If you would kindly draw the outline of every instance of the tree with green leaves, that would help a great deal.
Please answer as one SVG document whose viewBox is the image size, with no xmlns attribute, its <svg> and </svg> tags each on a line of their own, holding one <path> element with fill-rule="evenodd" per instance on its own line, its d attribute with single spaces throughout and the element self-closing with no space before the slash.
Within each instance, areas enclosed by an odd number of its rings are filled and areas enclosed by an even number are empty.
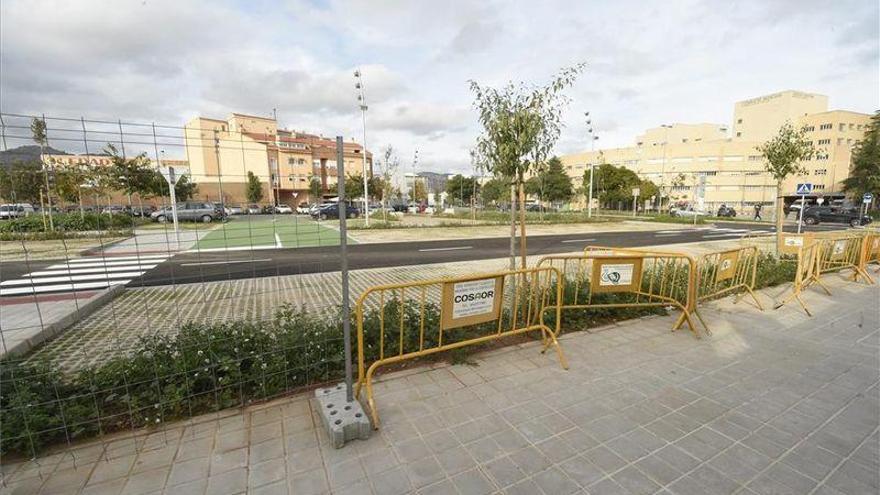
<svg viewBox="0 0 880 495">
<path fill-rule="evenodd" d="M 40 199 L 40 194 L 43 189 L 43 171 L 40 164 L 31 162 L 16 162 L 9 166 L 0 166 L 0 197 L 10 202 L 38 204 Z"/>
<path fill-rule="evenodd" d="M 318 177 L 312 176 L 309 181 L 309 194 L 310 198 L 313 202 L 320 203 L 321 201 L 323 189 L 321 180 Z"/>
<path fill-rule="evenodd" d="M 850 174 L 843 182 L 843 190 L 848 193 L 856 200 L 860 200 L 865 193 L 872 193 L 875 204 L 880 200 L 880 138 L 880 111 L 876 111 L 872 117 L 865 131 L 864 138 L 853 147 L 850 166 Z"/>
<path fill-rule="evenodd" d="M 30 128 L 34 142 L 40 146 L 40 160 L 43 176 L 43 181 L 45 185 L 45 198 L 48 204 L 48 221 L 50 231 L 54 231 L 54 225 L 52 209 L 52 197 L 49 179 L 49 168 L 44 160 L 45 148 L 48 144 L 47 129 L 45 121 L 36 117 L 32 119 Z M 45 210 L 41 210 L 41 215 L 45 215 Z M 41 207 L 43 206 L 41 196 Z"/>
<path fill-rule="evenodd" d="M 428 193 L 426 185 L 424 181 L 419 180 L 415 180 L 413 189 L 412 194 L 414 202 L 419 203 L 427 202 L 428 197 Z"/>
<path fill-rule="evenodd" d="M 112 143 L 108 143 L 104 150 L 110 157 L 112 172 L 117 176 L 120 190 L 126 194 L 129 208 L 132 206 L 132 195 L 137 193 L 140 206 L 143 210 L 143 197 L 152 195 L 157 172 L 151 165 L 146 153 L 141 153 L 132 158 L 128 158 L 119 153 L 118 149 Z"/>
<path fill-rule="evenodd" d="M 477 178 L 473 177 L 464 177 L 461 173 L 456 175 L 446 181 L 446 189 L 447 197 L 451 203 L 456 204 L 460 206 L 464 206 L 469 204 L 475 193 L 479 194 L 480 190 Z"/>
<path fill-rule="evenodd" d="M 509 83 L 500 89 L 483 86 L 474 81 L 470 81 L 470 87 L 475 97 L 474 105 L 478 111 L 483 130 L 477 141 L 476 152 L 480 160 L 494 176 L 509 179 L 518 190 L 520 209 L 520 242 L 522 267 L 526 268 L 526 242 L 524 201 L 525 197 L 525 178 L 545 160 L 558 139 L 562 127 L 561 118 L 562 111 L 568 100 L 561 92 L 572 84 L 586 64 L 578 64 L 572 67 L 561 70 L 546 86 L 540 87 Z M 515 267 L 515 211 L 511 213 L 511 268 Z"/>
<path fill-rule="evenodd" d="M 63 167 L 56 167 L 55 172 L 55 190 L 61 199 L 70 203 L 77 203 L 81 218 L 84 217 L 84 207 L 83 203 L 84 189 L 89 179 L 89 167 L 81 164 L 70 164 Z"/>
<path fill-rule="evenodd" d="M 481 199 L 484 204 L 497 204 L 503 201 L 509 193 L 510 182 L 500 178 L 492 178 L 481 186 Z"/>
<path fill-rule="evenodd" d="M 198 189 L 198 185 L 190 180 L 189 175 L 180 175 L 175 182 L 175 196 L 177 201 L 186 201 L 192 199 L 195 195 Z M 162 178 L 163 182 L 164 178 Z"/>
<path fill-rule="evenodd" d="M 757 150 L 764 156 L 765 168 L 777 182 L 776 213 L 776 226 L 777 248 L 781 245 L 783 226 L 783 205 L 784 198 L 783 185 L 788 176 L 804 174 L 806 171 L 801 162 L 809 159 L 816 153 L 811 140 L 807 139 L 805 130 L 796 128 L 788 121 L 780 127 L 776 136 L 758 146 Z"/>
<path fill-rule="evenodd" d="M 246 193 L 246 197 L 249 203 L 258 204 L 263 198 L 264 193 L 263 192 L 262 184 L 257 176 L 252 171 L 248 171 L 247 174 Z"/>
<path fill-rule="evenodd" d="M 381 187 L 378 191 L 380 200 L 382 205 L 382 209 L 383 221 L 387 222 L 387 202 L 392 196 L 394 192 L 394 188 L 393 179 L 399 167 L 399 159 L 393 147 L 389 145 L 384 149 L 383 156 L 378 166 L 380 172 L 379 176 L 381 179 Z"/>
<path fill-rule="evenodd" d="M 554 157 L 546 162 L 546 166 L 542 167 L 537 174 L 528 180 L 526 186 L 526 190 L 529 194 L 537 196 L 541 202 L 547 201 L 552 203 L 569 201 L 572 197 L 574 193 L 572 187 L 571 180 L 564 170 L 564 166 L 559 158 Z"/>
</svg>

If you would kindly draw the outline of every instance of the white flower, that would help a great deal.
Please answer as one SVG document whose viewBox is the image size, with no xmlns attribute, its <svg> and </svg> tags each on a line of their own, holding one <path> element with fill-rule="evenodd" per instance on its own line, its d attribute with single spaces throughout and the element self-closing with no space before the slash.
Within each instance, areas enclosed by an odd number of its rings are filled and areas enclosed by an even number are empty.
<svg viewBox="0 0 880 495">
<path fill-rule="evenodd" d="M 202 350 L 198 350 L 197 354 L 200 356 L 204 353 L 203 352 Z"/>
<path fill-rule="evenodd" d="M 261 369 L 265 369 L 267 368 L 267 364 L 265 363 L 263 363 L 261 367 L 263 368 Z"/>
</svg>

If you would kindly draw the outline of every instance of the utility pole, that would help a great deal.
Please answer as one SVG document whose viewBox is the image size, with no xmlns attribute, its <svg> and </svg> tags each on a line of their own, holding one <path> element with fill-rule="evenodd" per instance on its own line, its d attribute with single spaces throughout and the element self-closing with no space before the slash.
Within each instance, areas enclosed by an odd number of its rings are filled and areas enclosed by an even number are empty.
<svg viewBox="0 0 880 495">
<path fill-rule="evenodd" d="M 590 112 L 585 112 L 585 117 L 587 118 L 586 123 L 588 127 L 587 135 L 591 145 L 591 160 L 589 164 L 590 170 L 590 175 L 588 197 L 588 218 L 592 218 L 593 183 L 594 177 L 594 164 L 592 160 L 595 149 L 595 141 L 599 139 L 594 133 L 591 123 Z"/>
<path fill-rule="evenodd" d="M 369 109 L 366 103 L 365 90 L 361 71 L 358 68 L 354 73 L 356 80 L 355 88 L 359 91 L 357 97 L 362 116 L 363 135 L 362 154 L 362 166 L 364 193 L 363 201 L 364 205 L 365 225 L 369 228 L 370 222 L 369 206 L 368 199 L 369 195 L 368 186 L 367 163 L 367 156 L 366 111 Z M 343 176 L 339 180 L 346 180 Z"/>
<path fill-rule="evenodd" d="M 664 194 L 665 180 L 665 170 L 667 155 L 668 131 L 672 126 L 667 124 L 660 124 L 665 129 L 664 136 L 664 140 L 662 144 L 663 148 L 663 157 L 661 167 L 661 182 L 659 194 L 658 211 L 658 215 L 662 210 L 662 206 Z"/>
</svg>

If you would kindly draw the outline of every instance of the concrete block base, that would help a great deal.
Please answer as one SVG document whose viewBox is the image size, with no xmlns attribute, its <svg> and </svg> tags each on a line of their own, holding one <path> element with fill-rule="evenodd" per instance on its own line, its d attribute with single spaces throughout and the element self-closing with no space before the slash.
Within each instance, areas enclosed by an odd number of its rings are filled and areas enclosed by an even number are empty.
<svg viewBox="0 0 880 495">
<path fill-rule="evenodd" d="M 346 442 L 355 439 L 368 439 L 372 430 L 371 424 L 361 405 L 356 399 L 350 402 L 346 401 L 346 385 L 342 383 L 333 387 L 317 389 L 315 393 L 323 423 L 334 448 L 342 448 Z"/>
</svg>

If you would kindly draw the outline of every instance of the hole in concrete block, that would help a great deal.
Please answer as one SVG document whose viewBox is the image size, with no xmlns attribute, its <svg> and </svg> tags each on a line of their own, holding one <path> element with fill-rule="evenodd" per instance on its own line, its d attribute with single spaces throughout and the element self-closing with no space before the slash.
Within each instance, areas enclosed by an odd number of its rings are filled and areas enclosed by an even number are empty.
<svg viewBox="0 0 880 495">
<path fill-rule="evenodd" d="M 337 410 L 333 410 L 328 414 L 333 415 L 334 415 L 338 412 Z"/>
<path fill-rule="evenodd" d="M 342 422 L 342 420 L 337 420 L 333 423 L 336 425 L 340 425 Z"/>
<path fill-rule="evenodd" d="M 356 412 L 355 417 L 358 418 L 362 417 L 362 414 L 361 413 L 357 413 Z"/>
<path fill-rule="evenodd" d="M 346 405 L 344 408 L 344 410 L 349 411 L 347 410 L 351 410 L 351 406 L 350 405 Z"/>
<path fill-rule="evenodd" d="M 329 408 L 333 408 L 334 406 L 334 404 L 327 404 L 326 408 L 327 406 L 328 410 Z"/>
</svg>

